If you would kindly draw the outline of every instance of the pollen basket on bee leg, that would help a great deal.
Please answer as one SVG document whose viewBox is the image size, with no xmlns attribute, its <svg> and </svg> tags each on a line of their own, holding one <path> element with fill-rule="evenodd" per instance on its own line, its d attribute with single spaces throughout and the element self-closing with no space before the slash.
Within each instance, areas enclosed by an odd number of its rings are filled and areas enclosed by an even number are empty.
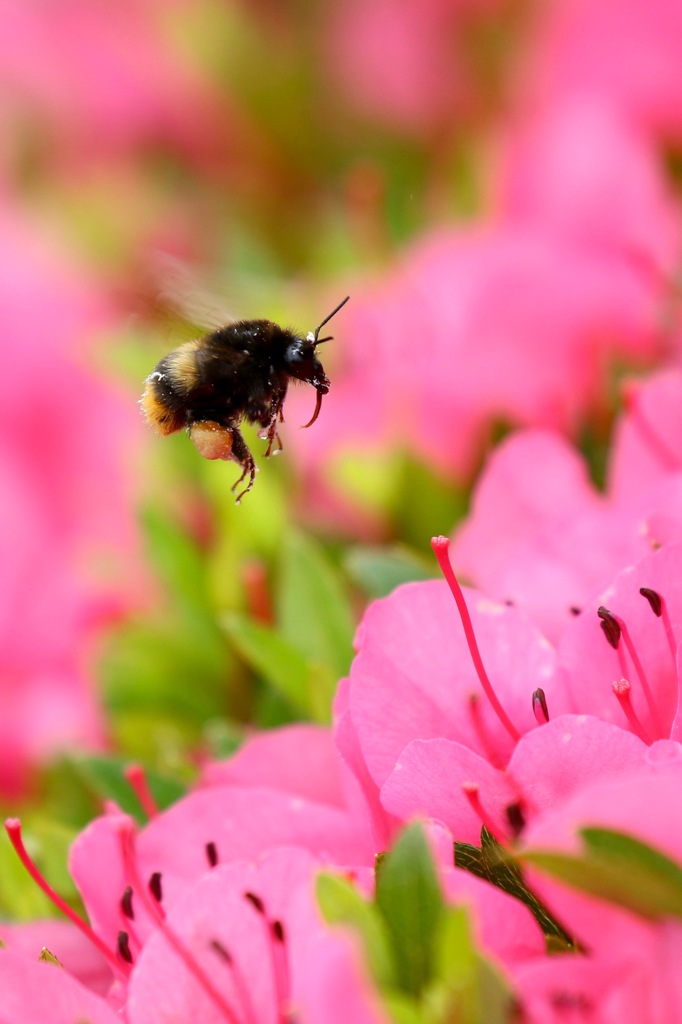
<svg viewBox="0 0 682 1024">
<path fill-rule="evenodd" d="M 200 455 L 209 460 L 229 460 L 233 458 L 232 450 L 233 444 L 233 437 L 232 430 L 214 421 L 200 421 L 192 425 L 188 431 L 191 440 Z"/>
</svg>

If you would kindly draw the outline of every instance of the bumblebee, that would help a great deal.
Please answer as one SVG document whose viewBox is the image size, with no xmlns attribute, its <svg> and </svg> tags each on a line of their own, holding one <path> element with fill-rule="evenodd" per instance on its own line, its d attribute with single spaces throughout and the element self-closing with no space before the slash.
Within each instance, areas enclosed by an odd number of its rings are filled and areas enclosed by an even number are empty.
<svg viewBox="0 0 682 1024">
<path fill-rule="evenodd" d="M 283 406 L 290 380 L 302 381 L 313 386 L 317 393 L 314 414 L 305 427 L 310 427 L 318 417 L 323 396 L 330 390 L 330 382 L 316 353 L 317 347 L 332 337 L 319 338 L 320 331 L 349 300 L 347 296 L 316 328 L 304 337 L 269 320 L 240 320 L 225 325 L 172 351 L 163 358 L 147 378 L 140 404 L 146 420 L 162 437 L 185 428 L 199 454 L 208 459 L 232 460 L 242 467 L 242 473 L 231 489 L 234 493 L 246 479 L 246 486 L 236 497 L 236 504 L 252 488 L 256 473 L 256 464 L 239 428 L 243 420 L 260 427 L 259 436 L 268 442 L 265 457 L 275 454 L 283 447 L 278 431 L 278 425 L 284 421 Z"/>
</svg>

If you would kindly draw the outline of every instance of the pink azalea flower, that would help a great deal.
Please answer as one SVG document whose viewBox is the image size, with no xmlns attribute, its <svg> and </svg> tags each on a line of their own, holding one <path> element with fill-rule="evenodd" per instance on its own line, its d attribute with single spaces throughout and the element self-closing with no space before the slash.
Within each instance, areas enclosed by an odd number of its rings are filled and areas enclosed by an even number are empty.
<svg viewBox="0 0 682 1024">
<path fill-rule="evenodd" d="M 328 61 L 342 91 L 364 117 L 371 117 L 400 134 L 430 135 L 452 121 L 454 116 L 474 112 L 478 92 L 471 66 L 471 57 L 466 51 L 466 32 L 480 19 L 493 18 L 501 3 L 497 0 L 431 0 L 425 3 L 412 0 L 397 5 L 381 0 L 346 2 L 332 6 L 327 31 Z"/>
<path fill-rule="evenodd" d="M 18 924 L 0 923 L 0 941 L 3 947 L 13 954 L 37 962 L 43 948 L 55 955 L 54 951 L 58 951 L 58 959 L 64 970 L 89 990 L 103 996 L 111 989 L 113 981 L 112 971 L 99 950 L 67 920 L 47 919 Z"/>
<path fill-rule="evenodd" d="M 645 6 L 637 0 L 601 0 L 597 4 L 584 0 L 565 0 L 539 8 L 538 20 L 522 65 L 523 77 L 529 97 L 541 96 L 546 104 L 553 104 L 567 95 L 605 100 L 620 109 L 628 120 L 661 137 L 679 136 L 682 129 L 682 105 L 679 100 L 682 90 L 682 12 L 676 0 L 657 0 Z"/>
<path fill-rule="evenodd" d="M 337 757 L 330 728 L 305 724 L 293 724 L 264 732 L 257 732 L 246 740 L 233 757 L 224 760 L 210 762 L 203 766 L 202 781 L 209 785 L 223 785 L 227 784 L 258 787 L 265 786 L 331 806 L 344 807 L 346 803 L 343 786 L 342 765 Z"/>
<path fill-rule="evenodd" d="M 682 544 L 670 544 L 626 570 L 570 624 L 556 653 L 518 609 L 493 604 L 470 590 L 459 597 L 465 630 L 457 623 L 451 596 L 439 582 L 407 585 L 369 608 L 356 637 L 357 654 L 338 709 L 338 750 L 356 774 L 377 834 L 391 834 L 397 823 L 422 813 L 443 822 L 460 841 L 476 842 L 482 823 L 504 840 L 522 830 L 530 819 L 594 778 L 634 770 L 657 771 L 660 764 L 681 759 L 682 720 L 677 638 L 682 632 Z"/>
<path fill-rule="evenodd" d="M 470 474 L 493 422 L 501 420 L 518 425 L 539 425 L 573 433 L 587 410 L 602 403 L 603 368 L 617 356 L 637 359 L 650 358 L 661 346 L 658 322 L 661 286 L 629 258 L 576 243 L 531 225 L 509 223 L 463 231 L 440 230 L 416 245 L 386 281 L 355 294 L 344 316 L 344 338 L 334 379 L 334 399 L 297 452 L 304 466 L 315 465 L 332 487 L 335 470 L 334 458 L 354 448 L 377 454 L 392 446 L 402 448 L 440 470 L 461 477 Z M 304 420 L 306 412 L 292 395 L 292 419 Z"/>
<path fill-rule="evenodd" d="M 123 464 L 123 449 L 139 429 L 134 406 L 79 363 L 85 345 L 112 320 L 113 312 L 99 288 L 62 253 L 6 208 L 0 208 L 0 228 L 7 241 L 0 283 L 0 298 L 11 348 L 0 383 L 2 429 L 0 433 L 0 554 L 4 569 L 0 598 L 0 690 L 3 708 L 0 751 L 0 789 L 11 795 L 25 787 L 31 767 L 65 745 L 99 745 L 103 733 L 87 667 L 90 645 L 97 629 L 121 611 L 122 602 L 110 580 L 105 586 L 88 567 L 95 558 L 117 560 L 120 580 L 132 562 L 137 530 L 132 515 L 132 482 Z"/>
<path fill-rule="evenodd" d="M 6 1022 L 20 1021 L 24 1024 L 72 1024 L 77 1020 L 86 1020 L 92 1024 L 116 1024 L 121 1021 L 119 1015 L 101 998 L 87 989 L 65 971 L 53 964 L 29 960 L 8 951 L 0 950 L 0 987 L 2 991 L 2 1016 Z"/>
<path fill-rule="evenodd" d="M 338 1019 L 341 978 L 343 982 L 343 1003 L 362 1024 L 388 1024 L 377 996 L 346 940 L 324 927 L 314 907 L 313 880 L 320 865 L 306 850 L 280 847 L 253 860 L 211 865 L 189 883 L 170 908 L 160 896 L 160 883 L 129 890 L 122 901 L 126 926 L 117 936 L 118 961 L 112 951 L 109 956 L 119 980 L 104 1001 L 74 980 L 66 969 L 44 977 L 51 983 L 43 986 L 30 961 L 18 954 L 0 950 L 0 973 L 3 979 L 3 1008 L 12 1008 L 12 1019 L 59 1024 L 86 1016 L 94 1022 L 114 1020 L 111 1007 L 117 1007 L 130 1024 L 141 1024 L 157 1017 L 231 1024 L 278 1023 L 294 1012 L 301 1023 Z M 147 933 L 139 927 L 141 910 L 153 924 Z M 101 943 L 101 937 L 90 929 L 91 938 Z M 59 956 L 60 941 L 52 954 Z"/>
<path fill-rule="evenodd" d="M 385 600 L 374 602 L 367 611 L 356 636 L 357 651 L 341 703 L 337 703 L 339 752 L 357 776 L 377 838 L 384 841 L 394 833 L 398 819 L 380 794 L 411 740 L 444 738 L 479 756 L 480 761 L 502 768 L 518 742 L 481 695 L 480 684 L 446 584 L 435 581 L 402 586 Z M 491 677 L 504 687 L 505 708 L 522 733 L 535 725 L 531 701 L 533 690 L 543 689 L 551 706 L 561 701 L 555 652 L 529 620 L 515 609 L 499 605 L 470 592 L 466 597 L 483 658 Z M 423 803 L 418 810 L 431 815 L 431 809 Z M 455 777 L 452 786 L 459 786 L 464 779 Z"/>
<path fill-rule="evenodd" d="M 650 549 L 650 538 L 642 527 L 644 503 L 641 490 L 638 504 L 611 501 L 592 486 L 584 460 L 563 437 L 550 431 L 529 430 L 512 434 L 494 450 L 474 489 L 470 513 L 456 532 L 452 549 L 453 564 L 460 573 L 496 601 L 510 600 L 525 610 L 552 641 L 558 641 L 573 620 L 572 610 L 581 609 L 599 587 L 603 587 L 620 567 L 644 556 Z M 654 509 L 658 506 L 658 495 L 651 495 Z"/>
<path fill-rule="evenodd" d="M 666 182 L 660 160 L 645 133 L 638 129 L 608 97 L 581 92 L 560 97 L 556 102 L 524 111 L 506 127 L 497 182 L 497 208 L 501 217 L 525 224 L 533 224 L 566 240 L 628 259 L 652 275 L 666 273 L 673 276 L 680 246 L 679 214 Z"/>
<path fill-rule="evenodd" d="M 645 1022 L 676 1019 L 682 1006 L 676 955 L 682 940 L 682 929 L 676 920 L 649 921 L 618 905 L 593 898 L 533 870 L 530 880 L 534 889 L 583 945 L 584 955 L 574 958 L 575 969 L 565 962 L 528 964 L 515 973 L 523 1005 L 529 1007 L 531 1021 L 558 1021 L 561 991 L 574 1003 L 600 1013 L 597 1019 L 608 1021 L 623 1019 L 623 1014 Z M 567 800 L 547 809 L 524 836 L 524 849 L 578 853 L 582 843 L 577 832 L 581 827 L 596 826 L 632 835 L 666 854 L 679 864 L 682 860 L 682 838 L 674 809 L 678 806 L 682 761 L 662 768 L 658 772 L 629 774 L 584 785 Z"/>
<path fill-rule="evenodd" d="M 682 477 L 682 373 L 678 367 L 669 367 L 659 371 L 643 381 L 632 382 L 626 387 L 625 398 L 626 408 L 616 425 L 608 466 L 607 493 L 615 500 L 636 502 L 658 486 L 664 487 L 671 479 Z"/>
<path fill-rule="evenodd" d="M 116 937 L 125 924 L 120 901 L 127 887 L 137 889 L 154 875 L 162 880 L 164 909 L 168 910 L 201 875 L 216 862 L 253 859 L 275 846 L 295 846 L 308 851 L 328 865 L 371 865 L 375 851 L 365 820 L 342 806 L 319 802 L 284 789 L 259 785 L 216 784 L 193 792 L 153 819 L 132 838 L 128 839 L 128 821 L 115 811 L 93 821 L 76 839 L 70 853 L 70 870 L 79 888 L 93 926 L 110 948 L 115 948 Z M 136 933 L 144 939 L 154 924 L 142 907 L 136 917 Z M 106 870 L 109 885 L 101 887 L 101 870 Z"/>
<path fill-rule="evenodd" d="M 112 6 L 99 0 L 91 4 L 70 0 L 56 5 L 50 0 L 36 0 L 21 7 L 5 1 L 0 7 L 4 29 L 0 46 L 0 63 L 3 69 L 3 110 L 15 118 L 34 119 L 47 128 L 45 142 L 56 146 L 56 158 L 72 173 L 82 174 L 84 165 L 93 160 L 110 159 L 144 145 L 170 144 L 194 158 L 215 157 L 226 142 L 220 130 L 226 119 L 226 111 L 211 92 L 199 67 L 192 67 L 180 50 L 170 45 L 167 13 L 156 0 Z"/>
<path fill-rule="evenodd" d="M 682 451 L 679 444 L 682 428 L 682 374 L 670 368 L 639 384 L 627 385 L 625 414 L 618 420 L 608 464 L 606 494 L 600 494 L 590 482 L 585 462 L 559 435 L 544 431 L 522 431 L 510 436 L 493 452 L 473 492 L 471 512 L 456 531 L 453 547 L 453 562 L 458 572 L 496 600 L 511 600 L 527 611 L 550 639 L 557 643 L 571 622 L 572 611 L 582 608 L 595 592 L 606 586 L 621 566 L 637 562 L 653 547 L 682 540 Z"/>
</svg>

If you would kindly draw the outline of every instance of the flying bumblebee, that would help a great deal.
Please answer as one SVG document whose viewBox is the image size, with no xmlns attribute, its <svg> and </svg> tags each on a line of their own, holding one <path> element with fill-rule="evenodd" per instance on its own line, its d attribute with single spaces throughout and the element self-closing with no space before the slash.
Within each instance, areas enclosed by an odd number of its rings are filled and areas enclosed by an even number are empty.
<svg viewBox="0 0 682 1024">
<path fill-rule="evenodd" d="M 317 347 L 332 337 L 319 337 L 321 330 L 349 300 L 347 296 L 316 328 L 304 337 L 269 320 L 239 320 L 225 325 L 172 351 L 163 358 L 147 378 L 140 403 L 143 414 L 159 435 L 167 435 L 185 428 L 198 452 L 207 459 L 232 460 L 241 466 L 243 472 L 231 489 L 235 492 L 244 480 L 249 481 L 236 498 L 237 505 L 254 484 L 256 464 L 239 428 L 243 420 L 260 427 L 259 437 L 267 441 L 266 458 L 283 448 L 277 427 L 283 422 L 283 406 L 290 380 L 302 381 L 313 386 L 317 393 L 314 414 L 305 427 L 310 427 L 318 417 L 323 396 L 329 392 L 330 382 L 316 353 Z"/>
</svg>

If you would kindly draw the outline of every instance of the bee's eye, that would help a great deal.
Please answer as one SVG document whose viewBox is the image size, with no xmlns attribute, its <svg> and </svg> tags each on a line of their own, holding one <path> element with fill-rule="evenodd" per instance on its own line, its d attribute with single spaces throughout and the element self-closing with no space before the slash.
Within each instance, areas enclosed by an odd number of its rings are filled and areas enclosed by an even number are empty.
<svg viewBox="0 0 682 1024">
<path fill-rule="evenodd" d="M 298 339 L 289 345 L 286 351 L 285 358 L 287 364 L 299 364 L 302 362 L 310 360 L 310 355 L 309 346 L 304 345 L 303 341 Z"/>
</svg>

